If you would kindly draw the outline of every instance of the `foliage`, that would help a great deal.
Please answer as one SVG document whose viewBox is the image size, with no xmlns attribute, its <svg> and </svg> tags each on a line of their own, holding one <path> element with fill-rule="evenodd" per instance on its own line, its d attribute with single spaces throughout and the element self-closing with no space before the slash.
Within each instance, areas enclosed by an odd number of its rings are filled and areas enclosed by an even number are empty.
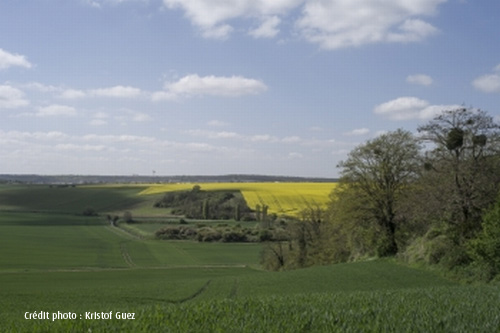
<svg viewBox="0 0 500 333">
<path fill-rule="evenodd" d="M 473 258 L 486 266 L 491 278 L 500 273 L 500 196 L 495 205 L 490 210 L 486 212 L 483 219 L 482 230 L 475 239 L 471 240 L 469 244 L 469 252 Z"/>
<path fill-rule="evenodd" d="M 89 206 L 85 208 L 82 213 L 83 216 L 97 216 L 98 214 L 94 208 Z"/>
<path fill-rule="evenodd" d="M 123 218 L 125 222 L 129 223 L 134 222 L 134 220 L 131 212 L 129 211 L 125 211 L 123 215 Z"/>
<path fill-rule="evenodd" d="M 500 183 L 500 126 L 489 116 L 484 111 L 470 108 L 462 108 L 445 111 L 426 124 L 417 128 L 422 134 L 422 140 L 433 144 L 433 149 L 426 154 L 426 170 L 423 175 L 421 183 L 425 190 L 422 194 L 436 202 L 433 219 L 442 221 L 447 223 L 450 237 L 458 244 L 462 245 L 472 238 L 481 229 L 482 211 L 491 205 L 498 191 Z"/>
<path fill-rule="evenodd" d="M 417 178 L 420 164 L 419 155 L 419 146 L 409 131 L 398 130 L 390 133 L 384 134 L 357 147 L 349 153 L 347 160 L 340 163 L 341 173 L 340 184 L 348 184 L 349 191 L 354 191 L 360 198 L 357 202 L 363 202 L 363 205 L 357 205 L 356 210 L 363 211 L 364 216 L 377 224 L 378 231 L 384 240 L 378 247 L 379 254 L 383 256 L 396 254 L 398 250 L 396 239 L 396 230 L 398 222 L 397 204 L 403 190 Z M 337 194 L 341 195 L 347 192 L 343 191 Z"/>
<path fill-rule="evenodd" d="M 252 242 L 275 241 L 281 241 L 289 237 L 288 233 L 281 227 L 273 228 L 268 228 L 264 229 L 252 227 L 243 227 L 239 224 L 231 226 L 224 224 L 219 224 L 212 226 L 207 226 L 203 225 L 197 226 L 187 225 L 169 226 L 158 229 L 155 233 L 156 239 L 169 240 L 196 240 L 202 242 Z"/>
<path fill-rule="evenodd" d="M 165 193 L 163 197 L 155 202 L 154 206 L 160 208 L 169 208 L 172 214 L 178 215 L 182 215 L 188 218 L 209 219 L 231 219 L 238 209 L 240 216 L 250 215 L 251 211 L 246 204 L 240 193 L 232 191 L 209 191 L 201 190 L 198 184 L 190 191 L 178 191 Z"/>
<path fill-rule="evenodd" d="M 277 216 L 284 215 L 294 217 L 300 217 L 300 212 L 311 206 L 319 206 L 324 209 L 328 200 L 328 195 L 337 184 L 331 182 L 327 183 L 297 182 L 270 182 L 264 183 L 254 182 L 232 183 L 224 183 L 203 183 L 202 187 L 204 191 L 240 192 L 242 194 L 247 206 L 253 210 L 257 210 L 257 206 L 263 207 L 265 205 L 269 206 L 267 212 L 270 218 L 274 214 Z M 156 194 L 191 190 L 192 184 L 187 183 L 177 183 L 171 184 L 151 185 L 146 189 L 141 192 L 142 197 Z"/>
</svg>

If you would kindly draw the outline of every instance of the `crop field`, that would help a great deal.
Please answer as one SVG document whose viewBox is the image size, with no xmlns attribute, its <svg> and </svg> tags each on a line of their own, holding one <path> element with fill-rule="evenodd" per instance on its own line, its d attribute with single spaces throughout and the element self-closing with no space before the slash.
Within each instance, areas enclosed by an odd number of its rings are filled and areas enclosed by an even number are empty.
<svg viewBox="0 0 500 333">
<path fill-rule="evenodd" d="M 128 210 L 146 212 L 156 194 L 138 194 L 153 187 L 138 186 L 61 188 L 44 186 L 0 186 L 0 332 L 223 332 L 332 332 L 399 332 L 403 331 L 474 332 L 491 332 L 500 330 L 500 287 L 496 285 L 463 286 L 445 279 L 430 271 L 408 267 L 392 260 L 377 260 L 317 267 L 283 272 L 270 272 L 262 270 L 259 265 L 260 243 L 201 243 L 189 241 L 163 241 L 141 237 L 122 228 L 110 225 L 103 215 Z M 99 212 L 100 216 L 82 216 L 81 211 L 90 205 Z M 144 227 L 144 232 L 153 230 L 154 226 Z"/>
<path fill-rule="evenodd" d="M 250 208 L 255 209 L 259 204 L 262 208 L 266 204 L 269 208 L 268 212 L 280 215 L 298 216 L 302 210 L 312 207 L 324 207 L 328 201 L 330 192 L 333 190 L 337 183 L 294 183 L 279 182 L 275 183 L 205 183 L 199 184 L 203 190 L 211 191 L 218 190 L 240 190 Z M 182 183 L 177 184 L 165 184 L 151 185 L 139 193 L 142 195 L 148 195 L 183 190 L 190 190 L 196 184 Z"/>
</svg>

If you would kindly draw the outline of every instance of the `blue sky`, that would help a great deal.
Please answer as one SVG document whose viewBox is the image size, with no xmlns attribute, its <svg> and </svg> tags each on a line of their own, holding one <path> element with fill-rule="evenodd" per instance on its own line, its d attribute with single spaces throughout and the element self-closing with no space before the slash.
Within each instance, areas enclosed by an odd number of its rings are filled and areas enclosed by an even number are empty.
<svg viewBox="0 0 500 333">
<path fill-rule="evenodd" d="M 315 177 L 337 177 L 339 172 L 336 166 L 352 148 L 384 132 L 402 128 L 413 131 L 441 111 L 463 105 L 481 108 L 500 121 L 500 19 L 500 3 L 492 0 L 226 0 L 0 0 L 0 173 L 152 175 L 179 175 L 262 174 Z"/>
</svg>

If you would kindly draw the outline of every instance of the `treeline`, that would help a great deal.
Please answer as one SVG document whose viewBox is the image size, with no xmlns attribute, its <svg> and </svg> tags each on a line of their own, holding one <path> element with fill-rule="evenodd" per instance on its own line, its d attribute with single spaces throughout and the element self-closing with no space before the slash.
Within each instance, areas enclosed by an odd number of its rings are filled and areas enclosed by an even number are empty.
<svg viewBox="0 0 500 333">
<path fill-rule="evenodd" d="M 331 194 L 327 210 L 311 209 L 305 213 L 302 220 L 289 229 L 292 238 L 287 242 L 270 243 L 263 252 L 262 263 L 270 269 L 283 269 L 330 263 L 344 262 L 370 257 L 396 256 L 410 262 L 437 265 L 473 279 L 491 280 L 500 273 L 500 126 L 485 111 L 469 108 L 462 108 L 443 112 L 427 123 L 419 127 L 416 136 L 402 129 L 379 136 L 353 149 L 345 160 L 337 166 L 342 170 L 339 185 Z"/>
<path fill-rule="evenodd" d="M 154 203 L 154 207 L 168 209 L 172 215 L 182 216 L 192 219 L 202 219 L 207 220 L 212 219 L 216 219 L 224 220 L 233 219 L 237 221 L 244 220 L 250 220 L 254 219 L 251 209 L 247 206 L 246 202 L 240 192 L 236 191 L 203 191 L 200 185 L 196 185 L 189 191 L 178 191 L 168 192 L 160 199 Z"/>
<path fill-rule="evenodd" d="M 163 183 L 199 183 L 222 182 L 244 183 L 245 182 L 335 182 L 337 179 L 325 178 L 314 178 L 262 175 L 241 175 L 237 174 L 225 175 L 175 175 L 169 176 L 155 175 L 132 175 L 128 176 L 110 175 L 63 175 L 11 174 L 0 174 L 0 184 L 5 183 L 40 184 L 105 184 L 113 183 L 128 184 Z"/>
<path fill-rule="evenodd" d="M 189 240 L 203 242 L 276 242 L 289 240 L 288 235 L 283 225 L 268 228 L 243 226 L 239 224 L 233 225 L 222 223 L 215 225 L 206 225 L 199 223 L 196 225 L 176 225 L 164 227 L 155 232 L 155 238 L 165 240 Z"/>
</svg>

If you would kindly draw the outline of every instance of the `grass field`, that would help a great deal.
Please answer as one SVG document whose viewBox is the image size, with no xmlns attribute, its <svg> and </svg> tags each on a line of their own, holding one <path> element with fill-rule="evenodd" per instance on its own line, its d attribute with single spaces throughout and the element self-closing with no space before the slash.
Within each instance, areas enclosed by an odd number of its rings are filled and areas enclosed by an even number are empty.
<svg viewBox="0 0 500 333">
<path fill-rule="evenodd" d="M 445 332 L 491 332 L 500 330 L 500 288 L 496 286 L 462 286 L 444 279 L 429 271 L 407 267 L 394 261 L 381 260 L 317 267 L 285 272 L 267 272 L 259 268 L 260 244 L 210 243 L 154 240 L 140 237 L 108 224 L 102 216 L 86 217 L 80 215 L 83 206 L 91 205 L 103 213 L 128 209 L 146 209 L 154 195 L 138 195 L 145 187 L 57 188 L 34 186 L 0 186 L 0 332 L 151 332 L 295 332 L 302 331 L 325 332 L 335 331 L 368 332 L 434 331 Z M 111 312 L 112 319 L 86 319 L 86 314 Z M 28 313 L 49 313 L 50 319 L 24 319 Z M 50 320 L 58 313 L 75 313 L 75 319 Z M 117 312 L 134 313 L 134 319 L 116 319 Z"/>
</svg>

